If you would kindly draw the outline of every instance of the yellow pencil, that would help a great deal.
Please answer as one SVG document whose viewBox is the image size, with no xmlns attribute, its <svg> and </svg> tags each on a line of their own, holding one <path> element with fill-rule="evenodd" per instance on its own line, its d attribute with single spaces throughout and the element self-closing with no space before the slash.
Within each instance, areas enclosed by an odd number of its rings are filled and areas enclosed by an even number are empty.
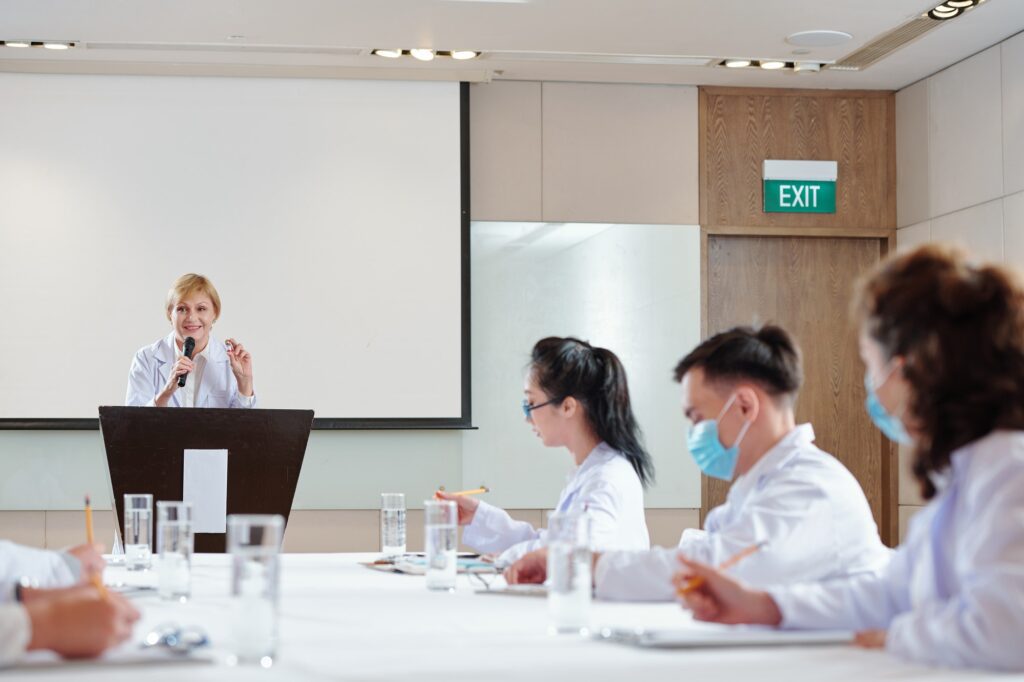
<svg viewBox="0 0 1024 682">
<path fill-rule="evenodd" d="M 92 548 L 95 544 L 94 531 L 90 498 L 86 494 L 85 501 L 85 513 L 86 525 L 87 543 Z M 93 573 L 90 579 L 91 583 L 95 586 L 103 599 L 108 598 L 108 593 L 106 588 L 102 581 L 101 575 Z"/>
<path fill-rule="evenodd" d="M 454 495 L 465 496 L 481 494 L 489 492 L 489 487 L 483 486 L 475 489 L 456 492 L 450 494 Z"/>
<path fill-rule="evenodd" d="M 763 541 L 747 547 L 717 566 L 717 569 L 724 571 L 734 566 L 744 559 L 755 553 L 764 547 L 767 543 Z M 703 585 L 704 579 L 698 576 L 690 579 L 684 586 L 677 589 L 678 596 L 684 596 Z"/>
</svg>

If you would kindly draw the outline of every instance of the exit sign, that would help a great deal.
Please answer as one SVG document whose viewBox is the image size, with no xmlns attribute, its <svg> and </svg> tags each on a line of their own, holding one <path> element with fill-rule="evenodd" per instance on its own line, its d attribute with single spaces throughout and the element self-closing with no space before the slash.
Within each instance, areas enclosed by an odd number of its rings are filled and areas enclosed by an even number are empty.
<svg viewBox="0 0 1024 682">
<path fill-rule="evenodd" d="M 764 213 L 835 213 L 835 199 L 838 163 L 833 161 L 764 160 L 763 165 L 764 195 Z"/>
</svg>

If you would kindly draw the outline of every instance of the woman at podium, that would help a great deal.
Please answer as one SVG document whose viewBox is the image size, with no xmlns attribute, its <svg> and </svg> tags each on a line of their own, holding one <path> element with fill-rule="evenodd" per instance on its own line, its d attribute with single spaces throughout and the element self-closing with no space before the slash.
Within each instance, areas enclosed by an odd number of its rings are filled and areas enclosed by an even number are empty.
<svg viewBox="0 0 1024 682">
<path fill-rule="evenodd" d="M 204 276 L 190 273 L 181 276 L 173 284 L 167 295 L 166 312 L 172 331 L 165 337 L 139 350 L 135 355 L 131 364 L 125 404 L 131 406 L 233 408 L 253 408 L 256 402 L 253 384 L 252 356 L 235 338 L 220 342 L 210 333 L 221 312 L 220 298 L 212 283 Z"/>
</svg>

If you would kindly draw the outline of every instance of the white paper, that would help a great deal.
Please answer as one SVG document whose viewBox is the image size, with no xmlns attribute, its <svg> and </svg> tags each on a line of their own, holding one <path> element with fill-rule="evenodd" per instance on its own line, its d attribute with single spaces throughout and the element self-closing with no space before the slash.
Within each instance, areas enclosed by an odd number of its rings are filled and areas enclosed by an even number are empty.
<svg viewBox="0 0 1024 682">
<path fill-rule="evenodd" d="M 226 515 L 228 452 L 226 449 L 214 450 L 185 449 L 184 454 L 183 501 L 191 502 L 193 507 L 193 528 L 195 533 L 226 533 Z"/>
</svg>

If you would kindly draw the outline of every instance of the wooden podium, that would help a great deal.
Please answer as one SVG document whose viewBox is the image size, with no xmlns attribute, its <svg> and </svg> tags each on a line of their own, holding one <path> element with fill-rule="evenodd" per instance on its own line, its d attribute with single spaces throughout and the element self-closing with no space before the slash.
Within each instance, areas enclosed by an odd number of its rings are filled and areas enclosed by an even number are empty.
<svg viewBox="0 0 1024 682">
<path fill-rule="evenodd" d="M 123 538 L 123 502 L 125 493 L 150 493 L 154 499 L 154 534 L 156 530 L 155 502 L 182 500 L 184 450 L 189 449 L 228 449 L 227 514 L 281 514 L 287 523 L 314 415 L 313 410 L 284 410 L 134 407 L 100 406 L 100 426 L 105 446 L 118 524 Z M 226 533 L 196 533 L 194 551 L 216 553 L 226 551 Z"/>
</svg>

